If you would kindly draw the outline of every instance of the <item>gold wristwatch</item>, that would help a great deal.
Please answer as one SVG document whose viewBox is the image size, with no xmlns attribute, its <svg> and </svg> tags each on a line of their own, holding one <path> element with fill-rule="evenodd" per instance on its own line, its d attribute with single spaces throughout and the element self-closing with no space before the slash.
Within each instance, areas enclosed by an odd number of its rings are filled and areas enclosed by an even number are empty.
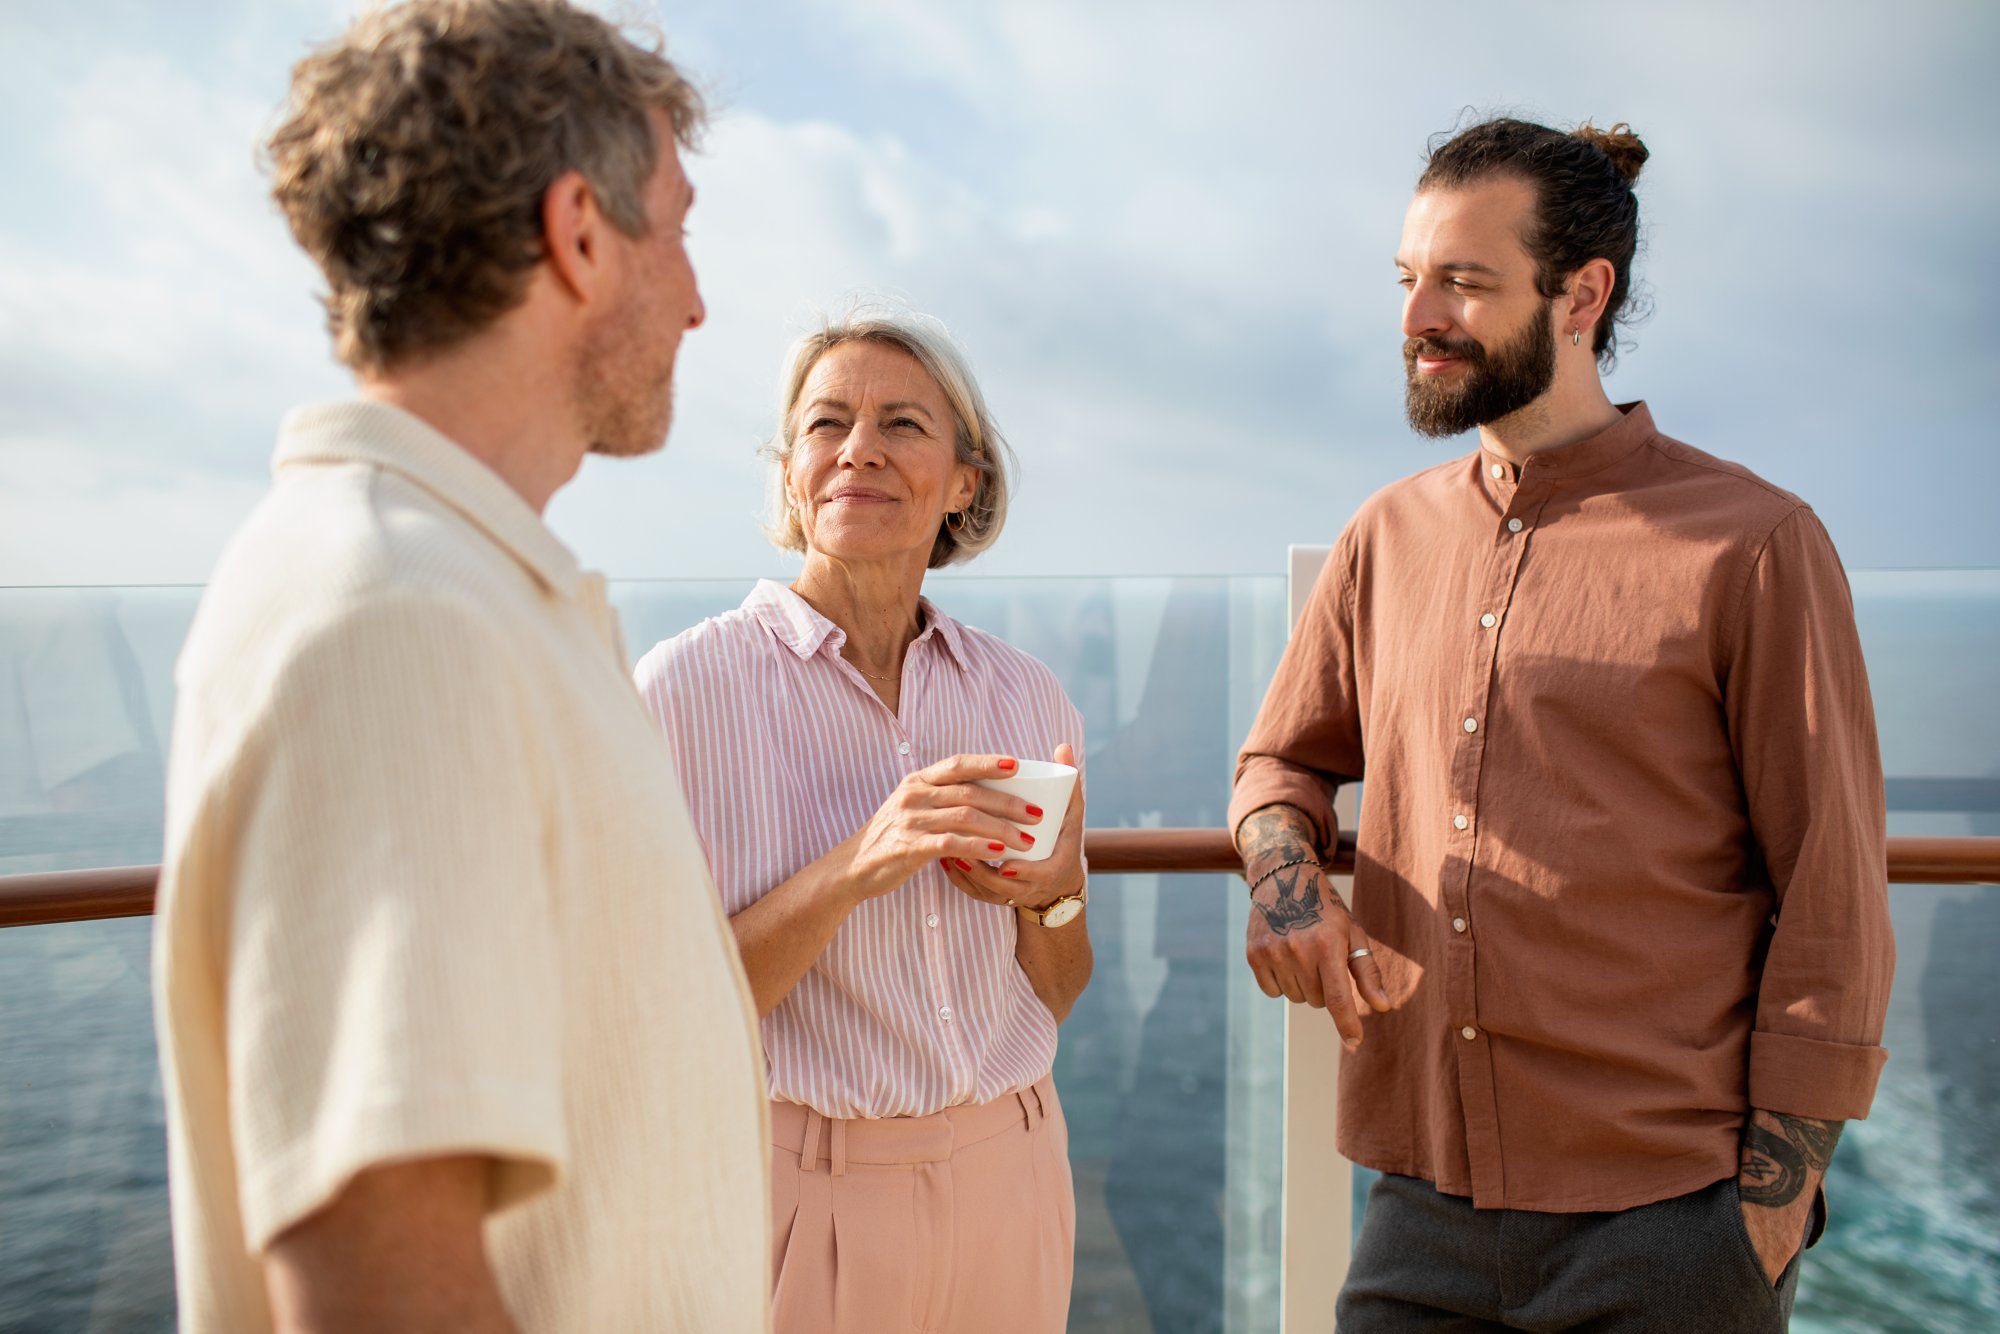
<svg viewBox="0 0 2000 1334">
<path fill-rule="evenodd" d="M 1061 897 L 1041 909 L 1024 906 L 1020 909 L 1033 917 L 1041 926 L 1049 928 L 1059 928 L 1068 924 L 1081 914 L 1087 902 L 1087 888 L 1079 894 Z"/>
</svg>

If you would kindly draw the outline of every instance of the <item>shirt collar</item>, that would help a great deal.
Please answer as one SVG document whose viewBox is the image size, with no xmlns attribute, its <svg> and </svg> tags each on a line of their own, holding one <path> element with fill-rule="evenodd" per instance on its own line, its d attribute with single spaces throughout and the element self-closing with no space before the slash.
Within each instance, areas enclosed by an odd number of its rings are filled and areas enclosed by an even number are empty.
<svg viewBox="0 0 2000 1334">
<path fill-rule="evenodd" d="M 815 609 L 791 587 L 768 579 L 759 580 L 743 604 L 764 626 L 802 660 L 812 658 L 830 642 L 836 653 L 846 640 L 845 631 Z M 962 671 L 970 669 L 962 626 L 924 597 L 919 599 L 919 608 L 924 628 L 912 643 L 912 648 L 934 637 L 943 643 L 948 655 Z"/>
<path fill-rule="evenodd" d="M 520 495 L 473 455 L 415 415 L 389 404 L 359 399 L 297 408 L 284 418 L 273 463 L 274 474 L 282 477 L 287 470 L 331 463 L 361 463 L 394 471 L 432 494 L 489 536 L 549 588 L 567 598 L 576 600 L 586 580 L 577 560 Z"/>
<path fill-rule="evenodd" d="M 1591 475 L 1625 459 L 1655 437 L 1657 432 L 1646 404 L 1642 400 L 1616 406 L 1621 415 L 1618 420 L 1598 433 L 1568 447 L 1532 456 L 1522 467 L 1520 481 L 1573 479 Z M 1482 447 L 1480 451 L 1483 473 L 1497 465 L 1512 471 L 1504 458 Z"/>
</svg>

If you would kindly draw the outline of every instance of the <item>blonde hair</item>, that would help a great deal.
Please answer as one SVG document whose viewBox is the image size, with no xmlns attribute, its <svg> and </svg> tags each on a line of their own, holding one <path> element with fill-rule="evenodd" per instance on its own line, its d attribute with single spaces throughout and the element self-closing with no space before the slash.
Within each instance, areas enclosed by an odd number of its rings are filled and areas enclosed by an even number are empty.
<svg viewBox="0 0 2000 1334">
<path fill-rule="evenodd" d="M 540 206 L 550 186 L 570 169 L 582 173 L 611 223 L 631 237 L 649 229 L 644 194 L 660 159 L 650 112 L 665 111 L 677 142 L 692 150 L 706 115 L 700 94 L 658 50 L 657 34 L 642 44 L 598 16 L 559 0 L 409 0 L 364 14 L 342 35 L 295 65 L 285 118 L 264 147 L 273 191 L 294 235 L 325 275 L 327 322 L 339 360 L 360 371 L 382 371 L 411 355 L 443 349 L 482 329 L 524 299 L 529 271 L 546 256 Z"/>
<path fill-rule="evenodd" d="M 804 552 L 808 546 L 797 510 L 792 506 L 782 478 L 795 448 L 801 396 L 812 369 L 825 354 L 845 342 L 869 341 L 897 348 L 912 356 L 940 387 L 952 411 L 955 458 L 978 473 L 974 495 L 962 512 L 961 528 L 942 521 L 927 562 L 928 569 L 968 560 L 995 544 L 1005 523 L 1014 455 L 991 416 L 967 360 L 942 323 L 931 317 L 881 304 L 863 304 L 823 321 L 821 327 L 798 339 L 789 350 L 780 382 L 778 431 L 758 452 L 775 464 L 766 534 L 781 550 Z"/>
</svg>

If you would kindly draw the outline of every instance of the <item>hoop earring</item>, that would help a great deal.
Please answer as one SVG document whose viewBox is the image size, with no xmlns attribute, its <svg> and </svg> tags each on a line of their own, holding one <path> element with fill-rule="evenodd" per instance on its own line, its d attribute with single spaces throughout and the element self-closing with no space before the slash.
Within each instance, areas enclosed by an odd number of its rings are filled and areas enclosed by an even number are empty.
<svg viewBox="0 0 2000 1334">
<path fill-rule="evenodd" d="M 1581 335 L 1580 327 L 1573 327 L 1572 332 L 1572 342 L 1573 346 L 1580 345 Z"/>
<path fill-rule="evenodd" d="M 966 525 L 966 519 L 963 511 L 948 512 L 945 518 L 945 526 L 952 533 L 962 533 Z M 956 519 L 956 524 L 952 521 Z"/>
</svg>

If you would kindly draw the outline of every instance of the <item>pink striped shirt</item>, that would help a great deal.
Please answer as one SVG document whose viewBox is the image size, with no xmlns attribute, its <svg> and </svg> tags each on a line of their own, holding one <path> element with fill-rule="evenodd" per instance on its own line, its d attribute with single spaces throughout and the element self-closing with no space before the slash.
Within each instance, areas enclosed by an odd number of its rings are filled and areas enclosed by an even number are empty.
<svg viewBox="0 0 2000 1334">
<path fill-rule="evenodd" d="M 905 775 L 958 753 L 998 753 L 1043 760 L 1064 740 L 1082 752 L 1083 722 L 1052 673 L 1036 659 L 923 603 L 923 630 L 906 653 L 898 718 L 840 653 L 845 633 L 784 585 L 762 580 L 737 610 L 709 620 L 655 646 L 637 665 L 636 684 L 668 740 L 726 912 L 735 915 L 862 827 Z M 820 957 L 762 1024 L 771 1096 L 841 1118 L 927 1115 L 949 1106 L 983 1102 L 1029 1085 L 1052 1070 L 1057 1024 L 1016 961 L 1017 919 L 1011 909 L 970 899 L 931 864 L 893 892 L 860 904 L 846 919 Z"/>
</svg>

